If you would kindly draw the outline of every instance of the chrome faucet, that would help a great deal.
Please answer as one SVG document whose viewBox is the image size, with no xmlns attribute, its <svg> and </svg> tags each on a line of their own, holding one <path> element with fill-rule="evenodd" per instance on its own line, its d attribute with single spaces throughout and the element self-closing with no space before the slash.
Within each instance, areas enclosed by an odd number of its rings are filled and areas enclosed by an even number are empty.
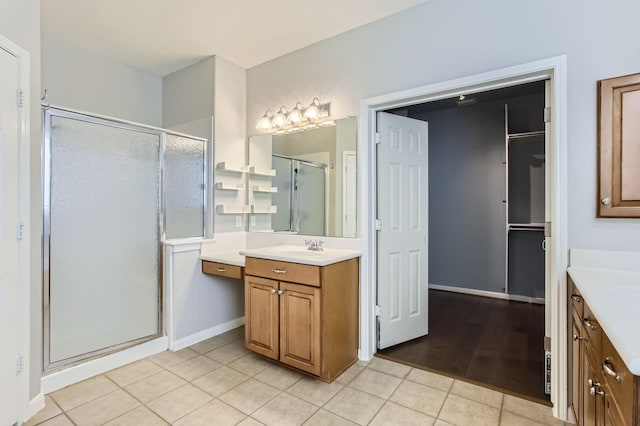
<svg viewBox="0 0 640 426">
<path fill-rule="evenodd" d="M 308 250 L 317 251 L 323 251 L 323 246 L 324 242 L 325 241 L 308 239 L 304 241 L 306 246 L 308 246 Z"/>
</svg>

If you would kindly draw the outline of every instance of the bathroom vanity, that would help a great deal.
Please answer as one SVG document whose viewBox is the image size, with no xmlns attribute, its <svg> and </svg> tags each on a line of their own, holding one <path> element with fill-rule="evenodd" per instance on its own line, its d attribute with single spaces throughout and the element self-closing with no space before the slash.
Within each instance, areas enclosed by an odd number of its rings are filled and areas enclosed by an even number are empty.
<svg viewBox="0 0 640 426">
<path fill-rule="evenodd" d="M 329 383 L 357 360 L 358 338 L 359 252 L 348 250 L 311 251 L 299 246 L 276 246 L 262 249 L 246 250 L 239 252 L 246 256 L 245 267 L 245 343 L 247 348 L 261 355 L 315 376 Z"/>
<path fill-rule="evenodd" d="M 569 303 L 568 312 L 570 344 L 569 356 L 571 379 L 573 415 L 578 425 L 607 425 L 629 426 L 640 424 L 640 337 L 637 332 L 637 325 L 640 321 L 640 313 L 637 308 L 640 300 L 640 255 L 628 253 L 602 252 L 583 250 L 571 250 L 571 266 L 568 270 L 569 275 L 568 298 Z"/>
</svg>

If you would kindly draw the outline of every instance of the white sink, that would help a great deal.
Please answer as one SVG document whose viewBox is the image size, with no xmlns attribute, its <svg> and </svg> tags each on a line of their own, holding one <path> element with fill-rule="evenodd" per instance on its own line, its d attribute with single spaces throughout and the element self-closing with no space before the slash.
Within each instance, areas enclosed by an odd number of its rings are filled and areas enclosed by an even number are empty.
<svg viewBox="0 0 640 426">
<path fill-rule="evenodd" d="M 245 256 L 266 259 L 313 265 L 320 266 L 324 266 L 360 256 L 361 252 L 354 250 L 334 249 L 326 248 L 322 251 L 316 251 L 308 250 L 305 246 L 283 245 L 252 249 L 241 250 L 240 254 Z"/>
</svg>

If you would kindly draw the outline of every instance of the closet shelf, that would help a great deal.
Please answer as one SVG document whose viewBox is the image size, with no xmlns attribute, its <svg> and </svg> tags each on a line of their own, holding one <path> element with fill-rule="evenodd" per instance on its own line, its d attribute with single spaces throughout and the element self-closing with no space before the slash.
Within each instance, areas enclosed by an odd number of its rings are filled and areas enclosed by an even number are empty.
<svg viewBox="0 0 640 426">
<path fill-rule="evenodd" d="M 250 213 L 251 211 L 251 207 L 246 205 L 234 208 L 232 208 L 223 204 L 219 204 L 215 206 L 216 213 L 221 214 L 243 214 Z"/>
<path fill-rule="evenodd" d="M 540 228 L 544 228 L 546 224 L 542 223 L 508 223 L 508 226 L 511 227 L 521 227 Z"/>
<path fill-rule="evenodd" d="M 533 131 L 529 132 L 517 133 L 512 134 L 508 134 L 507 137 L 509 140 L 516 139 L 521 139 L 532 138 L 541 136 L 545 136 L 545 131 Z"/>
<path fill-rule="evenodd" d="M 255 185 L 251 187 L 251 188 L 253 192 L 272 193 L 277 193 L 278 191 L 278 187 Z"/>
<path fill-rule="evenodd" d="M 236 191 L 244 190 L 246 185 L 242 184 L 230 184 L 222 182 L 216 182 L 215 184 L 215 188 L 219 190 Z"/>
</svg>

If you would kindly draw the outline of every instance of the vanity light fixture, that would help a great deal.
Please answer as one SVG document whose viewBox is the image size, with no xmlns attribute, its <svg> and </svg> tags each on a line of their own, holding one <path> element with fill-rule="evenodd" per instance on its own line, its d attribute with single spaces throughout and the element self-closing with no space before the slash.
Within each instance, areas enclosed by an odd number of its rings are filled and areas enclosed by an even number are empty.
<svg viewBox="0 0 640 426">
<path fill-rule="evenodd" d="M 304 112 L 302 109 L 303 106 L 301 102 L 297 102 L 295 107 L 292 110 L 287 117 L 288 124 L 289 123 L 293 125 L 297 125 L 303 121 Z"/>
<path fill-rule="evenodd" d="M 287 122 L 287 111 L 286 107 L 282 106 L 279 111 L 272 119 L 272 123 L 273 127 L 277 128 L 281 128 L 286 126 Z"/>
<path fill-rule="evenodd" d="M 330 119 L 330 103 L 321 104 L 319 98 L 315 97 L 308 107 L 304 108 L 302 102 L 297 102 L 294 108 L 289 113 L 286 107 L 282 106 L 274 116 L 270 109 L 262 116 L 256 126 L 257 129 L 263 132 L 274 132 L 277 134 L 292 133 L 321 126 L 325 127 L 335 125 L 335 122 Z"/>
<path fill-rule="evenodd" d="M 267 110 L 260 120 L 259 121 L 256 126 L 256 128 L 262 131 L 267 131 L 271 130 L 273 126 L 272 121 L 273 114 L 271 110 Z"/>
</svg>

